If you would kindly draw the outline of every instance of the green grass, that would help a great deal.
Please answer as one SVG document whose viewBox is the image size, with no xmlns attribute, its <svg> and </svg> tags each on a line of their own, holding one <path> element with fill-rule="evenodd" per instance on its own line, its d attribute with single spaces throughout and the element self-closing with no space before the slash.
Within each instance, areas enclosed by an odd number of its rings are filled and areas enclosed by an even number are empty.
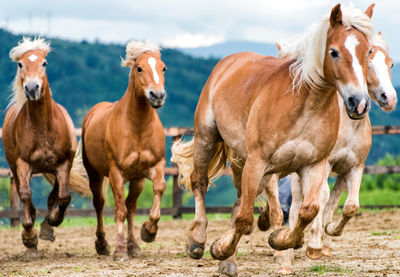
<svg viewBox="0 0 400 277">
<path fill-rule="evenodd" d="M 353 273 L 352 270 L 336 266 L 318 265 L 314 265 L 308 270 L 311 272 L 317 273 L 322 275 L 328 272 L 333 272 L 340 273 L 351 274 Z"/>
<path fill-rule="evenodd" d="M 371 191 L 360 191 L 359 198 L 360 205 L 400 205 L 400 191 L 382 190 L 373 190 Z M 347 197 L 347 191 L 343 193 L 343 194 L 340 201 L 340 205 L 343 205 Z"/>
<path fill-rule="evenodd" d="M 389 233 L 386 231 L 375 231 L 371 233 L 373 236 L 381 236 L 386 235 Z"/>
</svg>

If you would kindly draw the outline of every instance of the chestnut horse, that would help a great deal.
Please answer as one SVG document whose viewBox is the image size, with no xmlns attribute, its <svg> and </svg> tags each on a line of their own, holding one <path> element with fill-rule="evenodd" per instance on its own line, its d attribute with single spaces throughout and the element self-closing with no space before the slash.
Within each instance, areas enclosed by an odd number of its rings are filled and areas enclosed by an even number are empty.
<svg viewBox="0 0 400 277">
<path fill-rule="evenodd" d="M 166 68 L 161 58 L 160 50 L 157 46 L 138 42 L 130 42 L 126 48 L 126 59 L 122 64 L 131 68 L 128 87 L 123 97 L 115 103 L 103 102 L 98 104 L 91 109 L 85 117 L 82 126 L 82 156 L 84 165 L 88 174 L 91 190 L 93 194 L 93 202 L 97 216 L 97 226 L 95 247 L 98 254 L 103 255 L 109 255 L 109 247 L 105 237 L 102 215 L 104 200 L 102 193 L 103 180 L 105 176 L 109 178 L 115 201 L 115 219 L 117 226 L 117 239 L 113 259 L 121 261 L 128 259 L 128 255 L 132 257 L 139 255 L 140 248 L 135 239 L 134 232 L 134 218 L 138 197 L 143 189 L 145 178 L 151 179 L 153 183 L 154 201 L 149 220 L 142 225 L 141 234 L 142 241 L 150 242 L 154 240 L 158 229 L 157 224 L 160 218 L 160 211 L 161 199 L 166 187 L 164 178 L 165 160 L 165 140 L 163 127 L 155 109 L 160 107 L 164 104 L 166 93 L 164 87 L 164 72 Z M 128 238 L 127 245 L 124 239 L 124 221 L 127 217 L 128 223 Z M 129 180 L 129 194 L 124 201 L 124 185 Z"/>
<path fill-rule="evenodd" d="M 342 102 L 338 96 L 341 110 L 339 132 L 337 141 L 328 161 L 327 174 L 332 173 L 338 176 L 331 194 L 327 180 L 323 184 L 320 202 L 321 208 L 313 223 L 311 230 L 311 237 L 306 250 L 306 255 L 312 259 L 319 259 L 322 255 L 331 256 L 331 236 L 337 236 L 341 234 L 346 223 L 355 215 L 359 207 L 358 195 L 365 163 L 371 146 L 371 139 L 372 133 L 370 121 L 368 115 L 358 121 L 350 120 L 347 116 Z M 367 80 L 369 95 L 385 111 L 395 110 L 397 99 L 396 92 L 391 82 L 390 72 L 393 62 L 388 53 L 388 48 L 381 32 L 372 39 L 372 52 L 370 56 L 370 65 Z M 302 200 L 301 191 L 297 176 L 293 176 L 292 187 L 292 206 L 290 212 L 289 224 L 292 225 L 296 223 L 298 210 Z M 293 248 L 277 254 L 284 258 L 277 258 L 280 264 L 280 273 L 291 274 L 294 260 Z M 342 216 L 339 222 L 332 222 L 333 212 L 337 209 L 338 203 L 345 188 L 349 192 L 343 209 Z M 324 225 L 326 234 L 324 235 Z"/>
<path fill-rule="evenodd" d="M 292 229 L 278 229 L 270 235 L 269 244 L 276 250 L 301 247 L 305 228 L 318 213 L 320 191 L 326 170 L 326 164 L 337 138 L 339 123 L 339 112 L 336 91 L 340 92 L 346 107 L 347 114 L 353 119 L 360 119 L 366 115 L 370 105 L 366 82 L 368 68 L 369 40 L 372 36 L 372 25 L 369 17 L 362 11 L 346 8 L 343 14 L 338 4 L 332 10 L 331 15 L 318 21 L 293 43 L 293 52 L 289 61 L 248 52 L 231 55 L 219 62 L 213 70 L 200 96 L 194 119 L 194 139 L 188 142 L 176 142 L 172 149 L 174 162 L 178 163 L 181 176 L 180 181 L 192 189 L 196 204 L 194 221 L 190 226 L 186 252 L 193 258 L 201 258 L 206 240 L 207 221 L 204 199 L 210 179 L 219 175 L 226 166 L 227 159 L 231 160 L 234 181 L 239 197 L 233 209 L 231 229 L 220 239 L 211 244 L 210 252 L 214 259 L 225 260 L 234 254 L 241 236 L 251 232 L 254 219 L 254 200 L 262 192 L 272 175 L 278 173 L 281 177 L 295 171 L 300 175 L 304 198 L 297 223 Z M 221 270 L 228 274 L 236 269 L 233 263 L 219 265 Z"/>
<path fill-rule="evenodd" d="M 76 174 L 70 176 L 70 172 L 77 146 L 73 123 L 66 110 L 52 99 L 46 72 L 46 56 L 50 50 L 50 43 L 40 38 L 32 40 L 24 37 L 20 43 L 10 51 L 10 58 L 19 65 L 13 85 L 13 95 L 6 114 L 3 129 L 3 143 L 6 157 L 15 180 L 18 194 L 23 206 L 23 223 L 22 240 L 27 249 L 25 253 L 25 259 L 37 258 L 37 234 L 34 228 L 36 212 L 31 196 L 30 181 L 32 174 L 39 173 L 44 173 L 46 178 L 55 181 L 53 189 L 48 198 L 48 214 L 42 224 L 39 238 L 54 241 L 53 226 L 58 226 L 62 223 L 66 209 L 71 199 L 68 186 L 85 193 L 85 187 L 81 185 L 82 177 Z"/>
</svg>

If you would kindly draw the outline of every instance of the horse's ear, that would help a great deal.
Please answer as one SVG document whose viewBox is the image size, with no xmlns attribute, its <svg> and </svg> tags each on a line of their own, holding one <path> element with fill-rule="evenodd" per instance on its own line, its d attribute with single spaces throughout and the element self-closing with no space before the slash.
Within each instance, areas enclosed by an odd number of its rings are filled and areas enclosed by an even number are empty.
<svg viewBox="0 0 400 277">
<path fill-rule="evenodd" d="M 366 9 L 365 13 L 367 16 L 371 18 L 373 14 L 373 10 L 375 6 L 375 3 L 373 3 Z"/>
<path fill-rule="evenodd" d="M 342 24 L 342 13 L 340 4 L 338 4 L 332 9 L 330 17 L 330 24 L 332 28 Z"/>
<path fill-rule="evenodd" d="M 275 42 L 276 46 L 278 50 L 279 51 L 280 51 L 282 47 L 281 46 L 279 43 Z"/>
<path fill-rule="evenodd" d="M 381 30 L 380 32 L 379 30 L 378 35 L 382 36 L 383 35 Z"/>
</svg>

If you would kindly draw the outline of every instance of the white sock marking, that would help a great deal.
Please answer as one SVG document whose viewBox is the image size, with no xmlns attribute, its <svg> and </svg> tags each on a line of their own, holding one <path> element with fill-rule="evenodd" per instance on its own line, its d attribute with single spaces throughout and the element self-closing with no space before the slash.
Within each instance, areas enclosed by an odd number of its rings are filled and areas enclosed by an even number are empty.
<svg viewBox="0 0 400 277">
<path fill-rule="evenodd" d="M 150 57 L 148 60 L 148 64 L 149 64 L 153 72 L 153 76 L 156 83 L 157 85 L 159 82 L 159 77 L 155 67 L 156 63 L 156 61 L 154 57 Z"/>
</svg>

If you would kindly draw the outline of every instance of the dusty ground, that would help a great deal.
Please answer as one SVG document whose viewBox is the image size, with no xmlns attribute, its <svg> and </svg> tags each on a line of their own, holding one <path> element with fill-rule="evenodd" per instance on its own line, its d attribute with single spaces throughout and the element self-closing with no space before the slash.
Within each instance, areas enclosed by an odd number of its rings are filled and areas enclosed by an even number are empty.
<svg viewBox="0 0 400 277">
<path fill-rule="evenodd" d="M 111 257 L 100 257 L 95 253 L 94 244 L 95 227 L 73 228 L 60 228 L 56 230 L 56 241 L 52 243 L 45 241 L 39 241 L 39 259 L 32 262 L 23 262 L 22 257 L 25 249 L 21 242 L 19 230 L 0 230 L 0 276 L 217 276 L 218 261 L 213 260 L 207 251 L 201 260 L 192 260 L 185 254 L 184 247 L 189 221 L 182 220 L 160 222 L 158 238 L 153 243 L 147 244 L 139 240 L 143 253 L 142 257 L 133 259 L 127 262 L 113 262 Z M 315 262 L 305 257 L 303 249 L 296 250 L 296 257 L 295 276 L 302 276 L 318 275 L 322 273 L 326 276 L 400 276 L 400 210 L 379 212 L 365 212 L 351 220 L 343 236 L 335 239 L 333 258 L 325 258 Z M 240 246 L 238 261 L 239 271 L 239 276 L 277 276 L 277 268 L 273 261 L 273 251 L 268 245 L 267 241 L 268 237 L 265 233 L 256 230 L 249 236 L 243 237 Z M 223 233 L 229 225 L 228 220 L 214 220 L 209 222 L 207 250 L 213 241 Z M 108 225 L 107 231 L 109 241 L 113 246 L 114 240 L 114 225 Z M 139 224 L 135 234 L 139 234 Z M 320 265 L 318 274 L 316 265 Z"/>
</svg>

